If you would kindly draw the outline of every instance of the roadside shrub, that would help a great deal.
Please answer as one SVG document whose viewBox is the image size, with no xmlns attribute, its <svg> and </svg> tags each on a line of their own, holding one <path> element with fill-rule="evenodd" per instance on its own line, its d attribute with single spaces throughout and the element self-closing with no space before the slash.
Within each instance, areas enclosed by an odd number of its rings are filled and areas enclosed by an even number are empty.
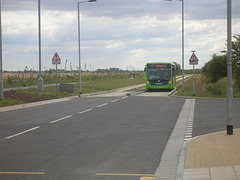
<svg viewBox="0 0 240 180">
<path fill-rule="evenodd" d="M 207 91 L 213 94 L 214 95 L 221 95 L 222 91 L 221 93 L 221 87 L 218 85 L 212 84 L 214 85 L 210 85 L 207 87 Z"/>
<path fill-rule="evenodd" d="M 202 69 L 202 71 L 207 77 L 209 81 L 209 82 L 214 83 L 218 81 L 218 80 L 227 76 L 227 57 L 226 55 L 218 56 L 215 54 L 214 54 L 209 62 L 206 63 Z"/>
</svg>

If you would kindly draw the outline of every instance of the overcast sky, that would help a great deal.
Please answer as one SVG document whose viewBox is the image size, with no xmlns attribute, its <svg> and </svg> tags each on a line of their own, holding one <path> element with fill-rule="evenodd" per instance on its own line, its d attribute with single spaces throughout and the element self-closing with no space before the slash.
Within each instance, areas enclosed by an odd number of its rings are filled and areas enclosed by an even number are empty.
<svg viewBox="0 0 240 180">
<path fill-rule="evenodd" d="M 176 62 L 182 65 L 182 57 L 181 53 L 182 43 L 182 1 L 146 0 L 97 0 L 97 2 L 80 4 L 81 18 L 81 47 L 82 69 L 95 70 L 99 68 L 105 69 L 113 67 L 123 69 L 127 69 L 144 70 L 144 65 L 148 62 Z M 3 67 L 3 70 L 24 70 L 25 65 L 30 69 L 39 70 L 38 49 L 38 0 L 2 0 Z M 185 30 L 185 68 L 190 70 L 189 59 L 194 49 L 199 60 L 199 65 L 195 68 L 201 68 L 205 63 L 209 61 L 214 53 L 220 55 L 225 46 L 227 37 L 227 0 L 184 0 Z M 57 65 L 59 69 L 64 69 L 66 60 L 68 58 L 67 67 L 69 71 L 71 63 L 73 69 L 78 69 L 78 39 L 77 0 L 41 0 L 42 38 L 42 70 L 54 69 L 56 65 L 52 65 L 52 58 L 56 51 L 62 60 L 61 65 Z M 232 34 L 240 34 L 240 0 L 232 0 Z"/>
</svg>

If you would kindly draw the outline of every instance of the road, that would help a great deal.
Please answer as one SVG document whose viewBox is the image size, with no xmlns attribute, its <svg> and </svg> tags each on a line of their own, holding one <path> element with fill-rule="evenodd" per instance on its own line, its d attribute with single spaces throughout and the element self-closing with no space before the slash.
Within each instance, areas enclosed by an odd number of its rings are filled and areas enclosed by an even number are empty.
<svg viewBox="0 0 240 180">
<path fill-rule="evenodd" d="M 205 134 L 207 134 L 215 132 L 222 131 L 226 130 L 227 118 L 227 103 L 226 99 L 201 99 L 201 98 L 196 100 L 194 116 L 193 137 Z M 240 128 L 240 110 L 239 112 L 240 106 L 240 100 L 238 99 L 234 99 L 233 102 L 233 110 L 232 108 L 233 114 L 232 116 L 233 120 L 234 128 Z"/>
<path fill-rule="evenodd" d="M 112 179 L 139 180 L 141 177 L 148 176 L 152 177 L 159 164 L 161 155 L 167 143 L 185 100 L 181 99 L 168 98 L 165 91 L 165 97 L 161 96 L 121 96 L 124 94 L 101 95 L 89 97 L 75 98 L 59 102 L 1 112 L 0 129 L 0 179 L 49 179 L 53 180 L 68 179 Z"/>
<path fill-rule="evenodd" d="M 36 105 L 29 105 L 19 106 L 12 110 L 8 109 L 0 110 L 0 179 L 8 180 L 17 179 L 40 179 L 63 180 L 67 179 L 116 180 L 144 180 L 143 177 L 152 177 L 160 163 L 160 159 L 179 116 L 186 101 L 184 98 L 176 98 L 168 97 L 168 92 L 147 92 L 133 96 L 126 96 L 125 90 L 87 97 L 75 98 L 67 98 L 62 101 L 49 101 L 52 103 L 36 103 Z M 226 100 L 200 99 L 195 99 L 195 104 L 193 124 L 191 132 L 193 137 L 194 136 L 226 129 Z M 240 106 L 240 101 L 234 101 L 234 105 L 233 116 L 236 123 L 234 127 L 240 127 L 239 119 L 240 115 L 238 110 Z M 189 128 L 185 131 L 189 137 Z"/>
</svg>

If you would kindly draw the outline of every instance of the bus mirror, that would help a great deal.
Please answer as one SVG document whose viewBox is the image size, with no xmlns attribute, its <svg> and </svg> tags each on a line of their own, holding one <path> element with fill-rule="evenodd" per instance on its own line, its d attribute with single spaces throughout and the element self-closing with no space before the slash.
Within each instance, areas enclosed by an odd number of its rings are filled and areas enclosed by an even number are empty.
<svg viewBox="0 0 240 180">
<path fill-rule="evenodd" d="M 146 72 L 146 66 L 144 69 L 144 72 Z"/>
</svg>

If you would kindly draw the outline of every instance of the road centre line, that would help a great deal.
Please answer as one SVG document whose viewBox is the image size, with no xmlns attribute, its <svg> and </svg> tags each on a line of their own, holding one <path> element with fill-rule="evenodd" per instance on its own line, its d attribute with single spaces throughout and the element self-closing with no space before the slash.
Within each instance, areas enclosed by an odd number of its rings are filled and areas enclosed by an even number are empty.
<svg viewBox="0 0 240 180">
<path fill-rule="evenodd" d="M 109 103 L 103 103 L 105 104 L 100 104 L 102 105 L 97 106 L 98 108 L 104 106 L 105 106 Z"/>
<path fill-rule="evenodd" d="M 119 101 L 119 99 L 115 99 L 117 100 L 110 101 L 113 103 Z"/>
<path fill-rule="evenodd" d="M 120 99 L 125 99 L 129 97 L 127 96 L 125 96 Z"/>
<path fill-rule="evenodd" d="M 92 108 L 90 109 L 88 109 L 81 112 L 78 113 L 81 114 L 91 111 L 92 110 L 94 110 Z"/>
<path fill-rule="evenodd" d="M 19 133 L 6 137 L 5 139 L 9 139 L 23 134 L 37 129 L 41 127 L 38 126 L 33 128 L 32 128 Z"/>
<path fill-rule="evenodd" d="M 64 117 L 53 121 L 49 123 L 53 123 L 52 124 L 63 120 L 69 118 L 73 116 L 71 115 Z"/>
</svg>

